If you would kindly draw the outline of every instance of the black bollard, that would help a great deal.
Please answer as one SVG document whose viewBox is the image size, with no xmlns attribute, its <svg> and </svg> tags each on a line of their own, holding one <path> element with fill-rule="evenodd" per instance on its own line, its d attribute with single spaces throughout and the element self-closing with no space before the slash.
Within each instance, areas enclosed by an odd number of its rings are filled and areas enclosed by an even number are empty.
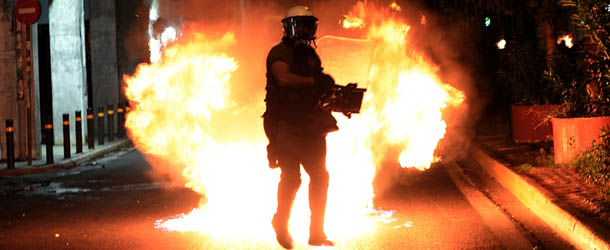
<svg viewBox="0 0 610 250">
<path fill-rule="evenodd" d="M 104 145 L 104 109 L 103 107 L 99 107 L 98 110 L 98 145 Z"/>
<path fill-rule="evenodd" d="M 115 134 L 114 131 L 114 112 L 113 105 L 109 105 L 108 108 L 107 112 L 108 116 L 107 118 L 108 126 L 108 141 L 110 142 L 114 141 Z"/>
<path fill-rule="evenodd" d="M 81 153 L 83 152 L 82 137 L 82 122 L 81 111 L 75 111 L 75 126 L 76 146 L 76 153 Z"/>
<path fill-rule="evenodd" d="M 118 104 L 117 113 L 117 137 L 120 138 L 124 138 L 125 136 L 125 127 L 124 129 L 125 115 L 123 105 L 124 104 Z"/>
<path fill-rule="evenodd" d="M 94 149 L 94 141 L 95 137 L 94 128 L 94 116 L 92 112 L 93 112 L 91 108 L 88 108 L 87 111 L 87 135 L 88 149 Z"/>
<path fill-rule="evenodd" d="M 64 154 L 64 158 L 67 159 L 71 158 L 71 146 L 70 137 L 69 114 L 65 113 L 67 114 L 63 114 L 63 134 Z"/>
<path fill-rule="evenodd" d="M 6 135 L 7 155 L 7 168 L 9 169 L 13 169 L 15 168 L 14 149 L 14 131 L 13 120 L 7 118 L 6 123 Z"/>
<path fill-rule="evenodd" d="M 51 118 L 44 127 L 45 128 L 46 136 L 46 156 L 47 164 L 51 164 L 54 162 L 53 157 L 54 159 L 53 152 L 54 139 L 53 136 L 53 122 L 52 118 Z"/>
</svg>

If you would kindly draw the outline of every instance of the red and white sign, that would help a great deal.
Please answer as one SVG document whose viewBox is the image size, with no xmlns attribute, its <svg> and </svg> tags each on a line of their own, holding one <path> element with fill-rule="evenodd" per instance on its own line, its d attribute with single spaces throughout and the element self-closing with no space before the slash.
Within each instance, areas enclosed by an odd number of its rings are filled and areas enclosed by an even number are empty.
<svg viewBox="0 0 610 250">
<path fill-rule="evenodd" d="M 14 10 L 16 19 L 20 22 L 24 24 L 28 24 L 29 25 L 35 23 L 39 19 L 41 12 L 41 8 L 40 3 L 36 0 L 18 0 Z"/>
</svg>

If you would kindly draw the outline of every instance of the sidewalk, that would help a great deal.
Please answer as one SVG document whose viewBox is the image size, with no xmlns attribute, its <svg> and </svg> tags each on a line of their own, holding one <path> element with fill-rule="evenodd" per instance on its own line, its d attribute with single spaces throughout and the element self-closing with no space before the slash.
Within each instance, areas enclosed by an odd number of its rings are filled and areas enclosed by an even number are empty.
<svg viewBox="0 0 610 250">
<path fill-rule="evenodd" d="M 599 186 L 585 182 L 575 170 L 570 168 L 557 168 L 552 166 L 552 142 L 545 142 L 525 144 L 519 144 L 513 143 L 510 137 L 510 127 L 507 119 L 497 117 L 486 121 L 477 128 L 477 136 L 473 141 L 470 151 L 470 156 L 488 173 L 512 193 L 539 217 L 566 239 L 579 249 L 610 249 L 610 198 L 601 198 L 600 194 L 603 188 Z"/>
<path fill-rule="evenodd" d="M 76 167 L 83 163 L 103 156 L 108 153 L 119 150 L 132 145 L 131 140 L 123 138 L 125 139 L 116 139 L 112 142 L 106 141 L 104 145 L 95 144 L 95 149 L 89 150 L 87 144 L 83 144 L 83 153 L 76 153 L 76 145 L 71 145 L 71 158 L 67 159 L 64 159 L 64 149 L 63 145 L 54 145 L 53 149 L 54 163 L 50 164 L 46 164 L 46 148 L 44 144 L 41 147 L 41 154 L 39 158 L 32 161 L 32 166 L 29 166 L 27 161 L 16 161 L 14 169 L 7 169 L 7 162 L 0 162 L 0 176 L 13 176 L 33 174 L 62 169 L 68 169 Z"/>
</svg>

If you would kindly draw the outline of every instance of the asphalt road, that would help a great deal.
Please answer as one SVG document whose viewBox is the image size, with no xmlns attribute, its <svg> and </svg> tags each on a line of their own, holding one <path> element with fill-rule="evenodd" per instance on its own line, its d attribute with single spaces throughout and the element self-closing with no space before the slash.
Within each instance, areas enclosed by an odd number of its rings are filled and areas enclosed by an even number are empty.
<svg viewBox="0 0 610 250">
<path fill-rule="evenodd" d="M 140 153 L 134 150 L 127 150 L 74 169 L 27 176 L 0 178 L 0 249 L 281 249 L 273 239 L 263 239 L 234 241 L 216 238 L 202 233 L 186 232 L 167 232 L 154 228 L 155 221 L 190 211 L 198 205 L 199 195 L 186 188 L 169 185 L 160 178 L 150 178 L 151 169 Z M 490 178 L 481 173 L 471 161 L 460 162 L 460 167 L 454 163 L 439 164 L 424 172 L 411 173 L 409 181 L 394 187 L 387 193 L 376 200 L 376 205 L 387 211 L 395 211 L 392 217 L 394 223 L 379 223 L 376 230 L 354 239 L 337 241 L 335 249 L 568 249 L 573 248 Z M 306 242 L 296 241 L 296 249 L 310 249 Z"/>
</svg>

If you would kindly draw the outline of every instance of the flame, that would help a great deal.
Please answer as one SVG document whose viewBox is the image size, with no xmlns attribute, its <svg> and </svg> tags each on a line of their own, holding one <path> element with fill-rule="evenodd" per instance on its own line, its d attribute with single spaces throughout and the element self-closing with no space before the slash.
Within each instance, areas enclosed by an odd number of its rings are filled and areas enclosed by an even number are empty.
<svg viewBox="0 0 610 250">
<path fill-rule="evenodd" d="M 362 29 L 365 25 L 364 21 L 365 17 L 365 5 L 363 2 L 359 2 L 351 9 L 353 10 L 349 11 L 347 15 L 344 15 L 344 19 L 340 22 L 343 28 L 348 29 Z"/>
<path fill-rule="evenodd" d="M 365 26 L 364 25 L 363 19 L 357 17 L 349 16 L 346 15 L 344 20 L 342 20 L 342 24 L 344 28 L 349 29 L 353 29 L 357 28 L 361 29 Z"/>
<path fill-rule="evenodd" d="M 401 7 L 395 2 L 393 2 L 390 4 L 390 8 L 395 11 L 399 12 L 401 11 Z"/>
<path fill-rule="evenodd" d="M 421 170 L 428 169 L 430 164 L 440 159 L 433 154 L 440 140 L 444 137 L 446 125 L 442 118 L 442 111 L 450 105 L 456 106 L 463 102 L 464 98 L 463 94 L 440 80 L 437 76 L 438 68 L 425 61 L 423 56 L 409 47 L 408 34 L 410 27 L 398 19 L 383 19 L 371 27 L 367 38 L 375 43 L 375 51 L 371 70 L 369 90 L 367 94 L 368 100 L 364 105 L 362 115 L 371 125 L 371 138 L 390 147 L 396 147 L 400 149 L 399 160 L 400 165 L 404 167 L 414 167 Z M 380 159 L 375 164 L 381 164 Z"/>
<path fill-rule="evenodd" d="M 572 40 L 573 39 L 571 35 L 572 34 L 567 34 L 563 36 L 562 36 L 557 40 L 557 44 L 562 44 L 560 43 L 565 42 L 565 46 L 569 48 L 572 48 L 573 45 Z"/>
<path fill-rule="evenodd" d="M 127 117 L 126 126 L 135 145 L 155 165 L 164 165 L 180 169 L 188 187 L 202 195 L 200 206 L 187 214 L 156 222 L 156 227 L 172 231 L 196 231 L 227 239 L 267 239 L 274 242 L 274 234 L 269 224 L 276 205 L 276 192 L 280 172 L 266 168 L 266 141 L 260 116 L 264 110 L 264 102 L 248 106 L 240 105 L 240 99 L 234 93 L 246 87 L 232 78 L 241 69 L 236 56 L 229 53 L 238 42 L 231 31 L 219 38 L 209 37 L 195 29 L 184 28 L 180 38 L 160 53 L 160 59 L 150 64 L 140 64 L 134 76 L 125 76 L 126 92 L 132 108 Z M 404 167 L 415 167 L 421 170 L 429 168 L 431 163 L 440 160 L 434 153 L 439 141 L 444 137 L 446 126 L 441 113 L 448 107 L 460 105 L 464 99 L 463 93 L 442 82 L 438 76 L 438 67 L 426 61 L 420 53 L 411 48 L 408 39 L 409 26 L 401 19 L 373 11 L 366 41 L 374 44 L 373 57 L 356 62 L 362 65 L 371 65 L 367 76 L 368 85 L 361 113 L 349 119 L 337 115 L 340 130 L 328 135 L 327 166 L 330 176 L 327 210 L 326 231 L 331 238 L 338 240 L 358 237 L 375 230 L 377 223 L 394 223 L 396 219 L 388 219 L 388 213 L 375 211 L 373 207 L 374 192 L 372 183 L 378 168 L 388 157 Z M 309 215 L 306 189 L 301 187 L 296 199 L 290 223 L 295 240 L 308 239 Z M 347 79 L 349 70 L 340 68 L 329 72 L 337 79 Z M 364 19 L 364 4 L 360 1 L 355 7 Z M 308 177 L 304 173 L 302 187 L 308 186 Z M 157 164 L 154 159 L 162 159 L 164 164 Z"/>
</svg>

